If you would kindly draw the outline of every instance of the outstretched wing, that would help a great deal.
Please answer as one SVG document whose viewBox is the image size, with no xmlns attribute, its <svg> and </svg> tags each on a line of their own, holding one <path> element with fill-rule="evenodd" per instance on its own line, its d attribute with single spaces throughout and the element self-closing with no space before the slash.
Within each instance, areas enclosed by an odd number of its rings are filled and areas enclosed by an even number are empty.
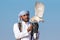
<svg viewBox="0 0 60 40">
<path fill-rule="evenodd" d="M 44 11 L 44 4 L 39 2 L 36 2 L 35 7 L 35 16 L 34 16 L 29 20 L 32 22 L 38 22 L 43 21 L 43 17 Z"/>
<path fill-rule="evenodd" d="M 44 4 L 39 2 L 36 2 L 35 7 L 35 16 L 41 17 L 42 19 L 44 12 Z"/>
</svg>

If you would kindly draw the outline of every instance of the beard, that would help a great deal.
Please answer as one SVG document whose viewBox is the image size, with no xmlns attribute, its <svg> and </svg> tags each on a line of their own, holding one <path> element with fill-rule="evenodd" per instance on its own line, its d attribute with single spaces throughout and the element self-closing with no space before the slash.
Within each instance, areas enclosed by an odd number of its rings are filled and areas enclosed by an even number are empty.
<svg viewBox="0 0 60 40">
<path fill-rule="evenodd" d="M 29 22 L 29 18 L 25 18 L 27 19 L 21 19 L 25 22 Z"/>
</svg>

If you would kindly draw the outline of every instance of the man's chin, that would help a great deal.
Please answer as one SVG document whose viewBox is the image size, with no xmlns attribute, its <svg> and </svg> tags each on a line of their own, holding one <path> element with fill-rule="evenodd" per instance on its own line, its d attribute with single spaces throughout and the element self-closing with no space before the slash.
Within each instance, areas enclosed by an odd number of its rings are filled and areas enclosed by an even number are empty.
<svg viewBox="0 0 60 40">
<path fill-rule="evenodd" d="M 29 19 L 26 19 L 22 21 L 29 22 Z"/>
</svg>

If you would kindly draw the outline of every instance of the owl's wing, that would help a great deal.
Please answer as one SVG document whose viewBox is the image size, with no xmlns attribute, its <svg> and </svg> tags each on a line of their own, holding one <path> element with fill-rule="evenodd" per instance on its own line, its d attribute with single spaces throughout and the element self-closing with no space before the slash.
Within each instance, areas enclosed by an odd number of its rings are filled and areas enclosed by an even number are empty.
<svg viewBox="0 0 60 40">
<path fill-rule="evenodd" d="M 32 22 L 39 22 L 43 21 L 43 17 L 44 11 L 44 4 L 39 2 L 36 2 L 35 7 L 35 16 L 34 16 L 29 20 Z"/>
<path fill-rule="evenodd" d="M 39 2 L 36 2 L 35 7 L 35 16 L 41 17 L 42 19 L 44 12 L 44 4 Z"/>
</svg>

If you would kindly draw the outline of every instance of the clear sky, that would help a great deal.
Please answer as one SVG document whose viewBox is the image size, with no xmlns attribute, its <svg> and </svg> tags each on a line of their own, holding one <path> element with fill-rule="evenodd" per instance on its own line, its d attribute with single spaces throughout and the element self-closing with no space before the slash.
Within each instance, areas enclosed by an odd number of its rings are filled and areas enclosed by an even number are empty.
<svg viewBox="0 0 60 40">
<path fill-rule="evenodd" d="M 30 14 L 31 18 L 34 14 L 34 7 L 36 0 L 0 0 L 0 40 L 15 40 L 15 38 L 13 32 L 13 24 L 19 21 L 17 21 L 18 19 L 18 15 L 21 10 L 29 10 L 30 12 Z M 39 23 L 40 27 L 39 29 L 40 33 L 40 37 L 39 40 L 60 40 L 60 0 L 39 0 L 39 1 L 44 3 L 45 4 L 45 8 L 44 17 L 43 17 L 45 21 L 44 23 Z"/>
</svg>

